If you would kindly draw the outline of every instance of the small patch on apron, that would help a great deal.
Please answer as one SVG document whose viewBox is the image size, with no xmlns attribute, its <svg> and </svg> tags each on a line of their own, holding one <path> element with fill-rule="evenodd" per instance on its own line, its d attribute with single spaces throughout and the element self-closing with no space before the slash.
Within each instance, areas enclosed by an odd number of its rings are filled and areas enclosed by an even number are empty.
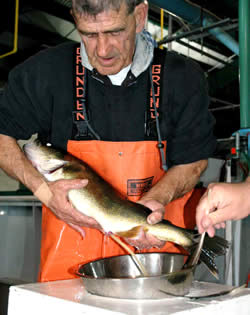
<svg viewBox="0 0 250 315">
<path fill-rule="evenodd" d="M 130 196 L 140 196 L 144 193 L 148 191 L 152 186 L 152 184 L 154 176 L 151 177 L 143 179 L 128 179 L 127 184 L 127 195 Z"/>
</svg>

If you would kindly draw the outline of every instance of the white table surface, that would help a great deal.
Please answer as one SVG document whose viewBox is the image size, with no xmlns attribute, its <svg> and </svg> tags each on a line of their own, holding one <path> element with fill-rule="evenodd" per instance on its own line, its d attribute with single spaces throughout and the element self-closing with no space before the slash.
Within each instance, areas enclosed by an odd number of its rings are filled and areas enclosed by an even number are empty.
<svg viewBox="0 0 250 315">
<path fill-rule="evenodd" d="M 250 289 L 241 289 L 238 293 L 231 295 L 227 294 L 222 296 L 206 299 L 192 300 L 185 297 L 180 297 L 160 296 L 159 299 L 139 300 L 119 299 L 97 296 L 89 294 L 85 289 L 81 279 L 75 279 L 73 280 L 67 280 L 42 283 L 38 283 L 15 286 L 10 287 L 8 315 L 15 315 L 19 314 L 32 315 L 40 315 L 58 314 L 62 315 L 105 314 L 120 314 L 141 315 L 154 314 L 158 315 L 162 314 L 195 315 L 213 315 L 217 314 L 224 315 L 250 315 Z M 229 287 L 218 284 L 203 282 L 195 282 L 193 294 L 196 295 L 197 285 L 203 293 L 214 293 Z"/>
</svg>

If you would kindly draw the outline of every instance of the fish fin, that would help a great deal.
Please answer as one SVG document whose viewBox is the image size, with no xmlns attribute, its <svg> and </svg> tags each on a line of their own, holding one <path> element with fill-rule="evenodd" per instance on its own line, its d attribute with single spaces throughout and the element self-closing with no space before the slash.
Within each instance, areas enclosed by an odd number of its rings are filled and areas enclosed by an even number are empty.
<svg viewBox="0 0 250 315">
<path fill-rule="evenodd" d="M 148 229 L 141 225 L 137 226 L 136 226 L 129 230 L 120 232 L 116 232 L 115 234 L 121 237 L 130 238 L 138 238 L 143 231 L 146 232 L 148 231 Z"/>
<path fill-rule="evenodd" d="M 215 257 L 220 256 L 225 254 L 230 245 L 230 243 L 226 240 L 225 239 L 218 236 L 213 236 L 215 237 L 211 238 L 207 235 L 206 234 L 204 241 L 203 247 L 201 251 L 200 258 L 200 262 L 203 262 L 208 269 L 211 273 L 216 279 L 219 279 L 219 276 L 217 267 L 215 263 Z M 193 244 L 192 247 L 188 248 L 189 254 L 190 252 L 190 257 L 192 257 L 192 255 L 195 250 L 198 243 L 199 239 L 197 235 L 193 235 L 194 246 Z M 187 266 L 188 262 L 188 260 L 186 264 Z"/>
<path fill-rule="evenodd" d="M 218 236 L 215 236 L 212 238 L 208 236 L 206 236 L 204 242 L 204 249 L 210 250 L 216 256 L 218 256 L 226 254 L 227 250 L 230 246 L 230 242 L 223 238 Z"/>
<path fill-rule="evenodd" d="M 217 256 L 225 255 L 230 245 L 228 241 L 223 238 L 218 236 L 213 236 L 215 237 L 211 238 L 207 235 L 205 238 L 203 248 L 202 248 L 200 260 L 205 263 L 205 264 L 213 275 L 218 279 L 219 279 L 218 270 L 214 261 Z"/>
</svg>

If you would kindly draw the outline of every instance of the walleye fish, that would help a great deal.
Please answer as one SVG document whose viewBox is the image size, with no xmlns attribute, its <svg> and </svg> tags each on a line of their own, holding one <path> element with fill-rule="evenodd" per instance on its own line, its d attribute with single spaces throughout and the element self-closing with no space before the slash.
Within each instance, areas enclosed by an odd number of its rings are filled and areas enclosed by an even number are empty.
<svg viewBox="0 0 250 315">
<path fill-rule="evenodd" d="M 105 233 L 112 233 L 121 237 L 132 238 L 136 238 L 142 229 L 147 232 L 164 241 L 169 241 L 179 245 L 192 254 L 196 248 L 199 241 L 200 236 L 197 232 L 178 227 L 165 220 L 153 225 L 147 224 L 147 217 L 152 211 L 148 208 L 140 204 L 124 199 L 117 193 L 113 187 L 102 178 L 85 163 L 74 157 L 50 146 L 44 146 L 37 140 L 24 145 L 23 149 L 26 156 L 42 175 L 49 181 L 54 181 L 62 179 L 88 179 L 88 185 L 81 189 L 73 189 L 68 192 L 68 197 L 73 206 L 79 211 L 86 215 L 94 218 L 101 226 Z M 224 239 L 216 236 L 213 238 L 206 237 L 201 252 L 200 259 L 208 268 L 213 275 L 218 278 L 218 271 L 214 261 L 215 256 L 224 255 L 228 246 L 228 242 Z"/>
</svg>

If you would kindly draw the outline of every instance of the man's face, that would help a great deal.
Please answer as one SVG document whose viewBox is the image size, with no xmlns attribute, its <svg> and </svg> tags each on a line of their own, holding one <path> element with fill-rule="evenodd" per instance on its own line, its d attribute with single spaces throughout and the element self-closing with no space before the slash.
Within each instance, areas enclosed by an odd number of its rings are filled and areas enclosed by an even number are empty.
<svg viewBox="0 0 250 315">
<path fill-rule="evenodd" d="M 75 16 L 76 26 L 79 32 L 81 39 L 84 43 L 90 64 L 102 75 L 109 75 L 118 73 L 122 69 L 130 64 L 132 60 L 135 48 L 135 40 L 136 34 L 142 30 L 145 21 L 147 8 L 144 4 L 141 4 L 136 7 L 134 12 L 129 15 L 127 13 L 127 8 L 125 4 L 123 4 L 119 12 L 111 10 L 100 13 L 95 17 L 88 15 L 79 15 Z"/>
</svg>

